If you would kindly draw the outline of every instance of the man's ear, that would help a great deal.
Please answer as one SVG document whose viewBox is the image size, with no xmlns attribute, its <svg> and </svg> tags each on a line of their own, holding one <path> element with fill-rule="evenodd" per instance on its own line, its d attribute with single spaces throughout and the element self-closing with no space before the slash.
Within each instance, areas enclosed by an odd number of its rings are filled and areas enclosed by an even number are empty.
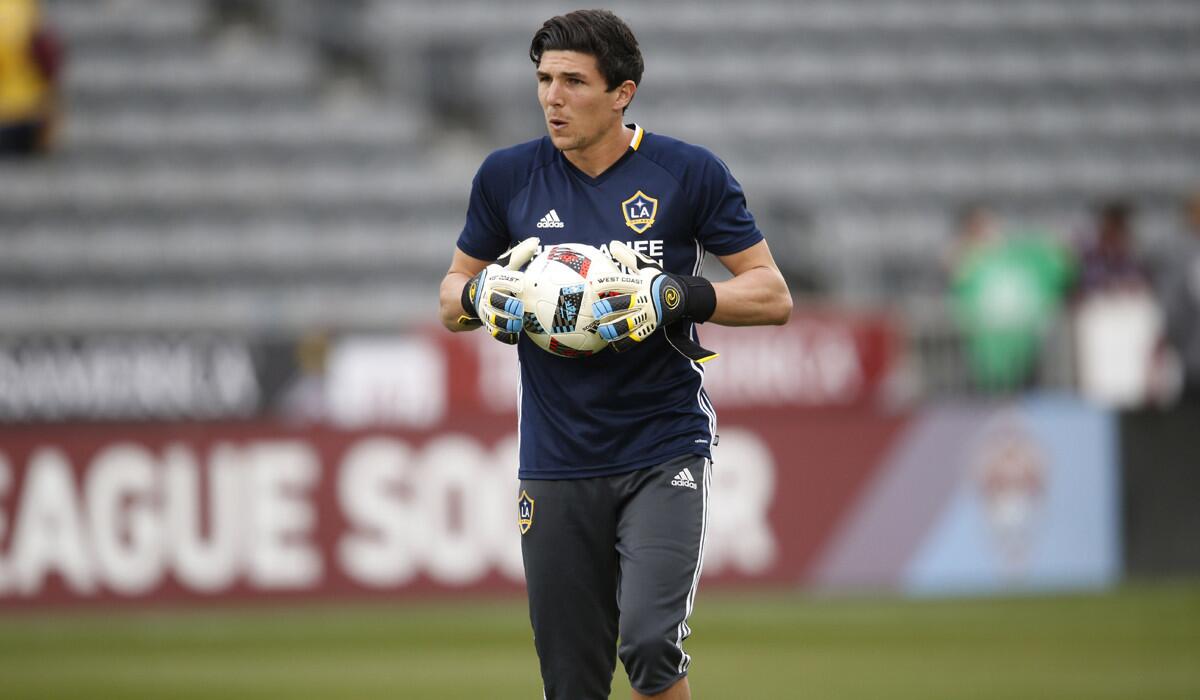
<svg viewBox="0 0 1200 700">
<path fill-rule="evenodd" d="M 615 89 L 615 97 L 614 108 L 618 110 L 623 110 L 627 108 L 636 94 L 637 86 L 632 80 L 626 80 Z"/>
</svg>

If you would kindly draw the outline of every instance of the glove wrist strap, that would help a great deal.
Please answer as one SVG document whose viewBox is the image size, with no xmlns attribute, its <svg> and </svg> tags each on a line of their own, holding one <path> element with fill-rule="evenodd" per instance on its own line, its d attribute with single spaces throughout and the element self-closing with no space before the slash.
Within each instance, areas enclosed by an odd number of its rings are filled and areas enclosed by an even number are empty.
<svg viewBox="0 0 1200 700">
<path fill-rule="evenodd" d="M 471 318 L 478 318 L 478 313 L 472 296 L 472 292 L 478 281 L 478 276 L 474 276 L 465 283 L 461 293 L 460 302 L 465 314 Z"/>
<path fill-rule="evenodd" d="M 712 283 L 703 277 L 683 275 L 674 276 L 685 286 L 685 307 L 683 313 L 684 317 L 699 323 L 707 321 L 714 313 L 716 306 L 716 294 Z"/>
</svg>

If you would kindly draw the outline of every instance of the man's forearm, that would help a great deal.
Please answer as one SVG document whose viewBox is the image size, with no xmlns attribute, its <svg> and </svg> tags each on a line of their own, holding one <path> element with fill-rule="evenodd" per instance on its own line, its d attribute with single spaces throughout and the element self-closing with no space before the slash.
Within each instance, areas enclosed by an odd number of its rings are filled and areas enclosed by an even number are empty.
<svg viewBox="0 0 1200 700">
<path fill-rule="evenodd" d="M 440 314 L 443 325 L 451 331 L 456 331 L 474 330 L 478 325 L 465 325 L 460 322 L 460 318 L 468 313 L 462 306 L 462 290 L 469 280 L 471 276 L 460 272 L 449 272 L 444 278 L 440 287 Z"/>
<path fill-rule="evenodd" d="M 780 325 L 787 322 L 792 308 L 792 300 L 785 281 L 777 270 L 769 267 L 757 267 L 745 271 L 729 280 L 714 283 L 717 300 L 716 308 L 709 322 L 727 326 Z"/>
</svg>

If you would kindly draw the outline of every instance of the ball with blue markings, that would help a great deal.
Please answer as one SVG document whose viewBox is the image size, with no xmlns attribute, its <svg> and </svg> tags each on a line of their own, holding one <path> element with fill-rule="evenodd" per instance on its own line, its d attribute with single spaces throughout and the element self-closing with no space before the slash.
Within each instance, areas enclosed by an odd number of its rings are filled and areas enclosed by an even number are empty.
<svg viewBox="0 0 1200 700">
<path fill-rule="evenodd" d="M 540 347 L 558 356 L 572 358 L 586 357 L 604 349 L 608 343 L 597 334 L 592 308 L 597 298 L 588 281 L 620 273 L 609 256 L 595 247 L 574 243 L 550 245 L 530 263 L 525 272 L 523 329 L 527 336 Z"/>
</svg>

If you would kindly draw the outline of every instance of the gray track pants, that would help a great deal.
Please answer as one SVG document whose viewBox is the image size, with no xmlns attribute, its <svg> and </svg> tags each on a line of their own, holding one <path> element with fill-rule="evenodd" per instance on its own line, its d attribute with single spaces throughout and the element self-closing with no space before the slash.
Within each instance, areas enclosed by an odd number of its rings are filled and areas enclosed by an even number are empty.
<svg viewBox="0 0 1200 700">
<path fill-rule="evenodd" d="M 635 690 L 648 696 L 663 691 L 687 674 L 690 658 L 683 650 L 701 568 L 710 479 L 710 461 L 690 454 L 653 467 L 614 476 L 572 480 L 522 480 L 521 517 L 529 516 L 522 539 L 530 615 L 547 700 L 601 700 L 609 697 L 617 651 Z"/>
</svg>

